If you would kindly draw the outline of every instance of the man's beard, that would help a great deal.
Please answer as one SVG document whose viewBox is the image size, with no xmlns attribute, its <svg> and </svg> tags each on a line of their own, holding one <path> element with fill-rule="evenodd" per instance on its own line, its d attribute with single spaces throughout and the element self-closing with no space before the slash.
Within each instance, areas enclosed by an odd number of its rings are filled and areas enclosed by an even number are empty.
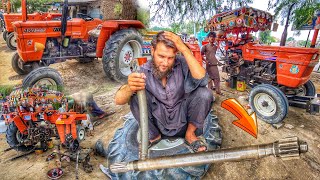
<svg viewBox="0 0 320 180">
<path fill-rule="evenodd" d="M 169 74 L 170 74 L 172 70 L 172 66 L 167 68 L 169 69 L 164 72 L 161 72 L 159 68 L 154 62 L 154 60 L 152 60 L 152 72 L 155 77 L 160 80 L 164 77 L 165 77 Z"/>
</svg>

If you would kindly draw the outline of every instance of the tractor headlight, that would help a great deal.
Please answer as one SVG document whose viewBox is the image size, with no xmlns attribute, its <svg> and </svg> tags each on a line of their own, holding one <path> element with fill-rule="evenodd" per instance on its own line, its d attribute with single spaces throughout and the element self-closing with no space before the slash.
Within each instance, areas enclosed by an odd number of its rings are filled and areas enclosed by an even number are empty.
<svg viewBox="0 0 320 180">
<path fill-rule="evenodd" d="M 315 60 L 317 58 L 318 54 L 316 53 L 312 56 L 312 60 Z"/>
<path fill-rule="evenodd" d="M 43 51 L 45 48 L 45 46 L 41 43 L 35 42 L 34 45 L 34 51 L 37 52 Z"/>
</svg>

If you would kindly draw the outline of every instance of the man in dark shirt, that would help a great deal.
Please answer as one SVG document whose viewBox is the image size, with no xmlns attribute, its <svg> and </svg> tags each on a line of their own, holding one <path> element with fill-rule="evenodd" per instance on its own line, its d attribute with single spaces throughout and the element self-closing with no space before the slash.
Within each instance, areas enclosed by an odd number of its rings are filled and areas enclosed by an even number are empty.
<svg viewBox="0 0 320 180">
<path fill-rule="evenodd" d="M 211 80 L 210 80 L 208 84 L 208 88 L 213 90 L 213 86 L 212 81 L 214 82 L 216 93 L 222 95 L 220 87 L 220 79 L 218 67 L 218 64 L 220 64 L 216 58 L 215 55 L 216 55 L 217 47 L 214 43 L 215 41 L 216 35 L 214 32 L 210 32 L 208 35 L 209 43 L 205 45 L 201 48 L 201 54 L 206 63 L 206 70 Z"/>
<path fill-rule="evenodd" d="M 121 87 L 116 94 L 115 99 L 116 104 L 121 105 L 129 102 L 131 110 L 136 120 L 140 119 L 137 95 L 134 94 L 136 91 L 146 89 L 148 110 L 149 126 L 149 139 L 151 143 L 159 141 L 162 137 L 171 137 L 173 136 L 184 137 L 187 143 L 192 147 L 194 151 L 205 151 L 207 146 L 197 137 L 196 132 L 202 132 L 204 121 L 211 108 L 213 100 L 213 96 L 211 91 L 205 87 L 208 80 L 205 70 L 197 61 L 190 50 L 183 42 L 180 37 L 173 33 L 169 32 L 159 32 L 152 41 L 152 46 L 151 51 L 152 59 L 142 66 L 139 73 L 133 73 L 128 76 L 128 84 Z M 184 57 L 175 55 L 180 51 Z"/>
</svg>

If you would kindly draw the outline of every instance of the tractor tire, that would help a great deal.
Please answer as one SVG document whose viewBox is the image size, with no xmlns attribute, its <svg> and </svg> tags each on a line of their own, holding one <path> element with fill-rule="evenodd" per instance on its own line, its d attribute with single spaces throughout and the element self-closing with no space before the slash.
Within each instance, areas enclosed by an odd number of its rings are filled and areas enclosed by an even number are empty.
<svg viewBox="0 0 320 180">
<path fill-rule="evenodd" d="M 49 86 L 49 89 L 61 91 L 63 86 L 63 81 L 61 75 L 54 69 L 47 67 L 41 67 L 36 69 L 35 69 L 32 71 L 23 79 L 22 86 L 24 88 L 36 86 L 40 86 L 44 85 Z"/>
<path fill-rule="evenodd" d="M 316 90 L 315 86 L 311 80 L 308 81 L 303 85 L 305 89 L 305 95 L 308 96 L 315 96 L 316 92 Z"/>
<path fill-rule="evenodd" d="M 15 52 L 12 58 L 11 64 L 13 69 L 17 74 L 21 75 L 25 75 L 29 73 L 29 71 L 24 70 L 20 68 L 18 64 L 20 60 L 20 57 L 18 53 L 19 52 Z"/>
<path fill-rule="evenodd" d="M 14 122 L 11 122 L 8 126 L 6 131 L 6 135 L 7 143 L 8 143 L 10 147 L 14 147 L 14 149 L 18 151 L 27 152 L 33 149 L 34 147 L 35 146 L 31 146 L 19 145 L 19 142 L 18 137 L 22 135 L 21 134 L 18 129 Z"/>
<path fill-rule="evenodd" d="M 6 41 L 7 35 L 8 32 L 5 30 L 4 29 L 2 36 L 4 40 L 5 41 Z"/>
<path fill-rule="evenodd" d="M 96 151 L 106 157 L 109 166 L 114 163 L 127 162 L 133 161 L 139 159 L 139 152 L 138 133 L 139 125 L 131 113 L 125 116 L 126 120 L 123 127 L 117 130 L 113 138 L 107 148 L 103 148 L 101 141 L 97 141 L 96 146 Z M 154 170 L 141 172 L 137 171 L 131 171 L 124 173 L 112 173 L 109 168 L 103 169 L 100 167 L 107 176 L 111 179 L 184 179 L 199 179 L 204 176 L 211 164 L 206 165 L 194 166 L 174 168 Z M 208 150 L 212 150 L 220 148 L 222 137 L 221 128 L 219 125 L 217 116 L 209 114 L 205 121 L 203 131 L 203 137 L 208 146 Z M 193 152 L 189 146 L 185 144 L 183 139 L 179 139 L 183 141 L 180 145 L 167 148 L 165 147 L 156 150 L 152 148 L 157 145 L 152 146 L 149 150 L 150 158 L 180 154 L 192 153 Z M 179 140 L 173 140 L 177 142 Z M 162 140 L 168 142 L 170 141 Z"/>
<path fill-rule="evenodd" d="M 80 143 L 82 141 L 85 140 L 86 132 L 85 128 L 80 125 L 77 125 L 77 138 Z"/>
<path fill-rule="evenodd" d="M 141 57 L 142 53 L 142 45 L 143 41 L 141 36 L 137 30 L 131 28 L 129 29 L 123 29 L 118 31 L 114 33 L 106 43 L 103 53 L 103 57 L 102 61 L 104 70 L 106 74 L 110 79 L 120 82 L 125 82 L 128 76 L 131 72 L 130 64 L 134 58 Z"/>
<path fill-rule="evenodd" d="M 12 50 L 17 50 L 16 37 L 15 39 L 14 33 L 10 33 L 7 37 L 6 43 L 7 43 L 8 48 L 10 48 Z"/>
<path fill-rule="evenodd" d="M 275 124 L 280 122 L 283 121 L 286 116 L 287 116 L 289 105 L 288 101 L 284 93 L 279 89 L 271 85 L 267 84 L 263 84 L 261 85 L 255 86 L 251 91 L 249 97 L 249 103 L 251 107 L 256 114 L 259 118 L 267 123 L 271 124 Z"/>
</svg>

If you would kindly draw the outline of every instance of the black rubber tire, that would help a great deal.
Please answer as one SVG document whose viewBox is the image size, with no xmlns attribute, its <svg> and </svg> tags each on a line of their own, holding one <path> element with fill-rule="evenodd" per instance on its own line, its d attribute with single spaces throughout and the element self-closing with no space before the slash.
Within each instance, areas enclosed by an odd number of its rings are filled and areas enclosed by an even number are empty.
<svg viewBox="0 0 320 180">
<path fill-rule="evenodd" d="M 15 38 L 14 33 L 10 33 L 7 37 L 7 41 L 6 41 L 8 48 L 10 48 L 12 50 L 17 50 L 17 47 L 12 44 L 11 45 L 12 40 L 16 39 Z"/>
<path fill-rule="evenodd" d="M 30 146 L 20 145 L 19 147 L 19 143 L 17 139 L 16 135 L 18 131 L 18 129 L 14 122 L 11 122 L 8 126 L 6 131 L 6 135 L 7 143 L 8 143 L 10 147 L 14 147 L 15 150 L 25 152 L 29 151 L 34 148 L 34 146 Z"/>
<path fill-rule="evenodd" d="M 20 57 L 18 53 L 19 52 L 15 52 L 13 56 L 12 57 L 11 64 L 13 69 L 17 74 L 22 75 L 28 74 L 29 72 L 20 68 L 18 65 L 19 59 L 20 61 Z"/>
<path fill-rule="evenodd" d="M 106 43 L 103 53 L 103 60 L 102 58 L 103 66 L 104 70 L 107 76 L 108 77 L 113 80 L 120 82 L 126 82 L 127 80 L 127 76 L 123 75 L 120 70 L 119 67 L 119 56 L 121 51 L 123 47 L 127 42 L 131 40 L 135 40 L 139 42 L 141 46 L 140 52 L 142 53 L 142 47 L 143 41 L 141 36 L 137 30 L 131 28 L 129 29 L 123 29 L 118 31 L 114 33 Z"/>
<path fill-rule="evenodd" d="M 289 104 L 287 99 L 284 93 L 279 89 L 274 86 L 267 84 L 264 84 L 256 86 L 251 90 L 249 97 L 249 103 L 251 107 L 256 114 L 259 118 L 267 123 L 271 124 L 275 124 L 280 122 L 284 120 L 289 110 Z M 260 113 L 257 109 L 256 105 L 254 104 L 254 100 L 255 96 L 260 93 L 264 93 L 268 95 L 272 98 L 276 105 L 276 111 L 274 115 L 270 116 L 266 116 Z"/>
<path fill-rule="evenodd" d="M 308 81 L 303 85 L 306 89 L 306 96 L 315 96 L 316 92 L 316 89 L 312 81 L 310 80 Z"/>
<path fill-rule="evenodd" d="M 0 16 L 0 32 L 4 32 L 5 30 L 5 24 L 2 14 Z"/>
<path fill-rule="evenodd" d="M 28 74 L 23 80 L 22 84 L 23 88 L 32 87 L 33 87 L 36 82 L 44 78 L 48 78 L 54 81 L 55 81 L 56 85 L 57 85 L 56 90 L 62 90 L 63 85 L 63 81 L 61 76 L 59 72 L 54 69 L 47 67 L 41 67 L 36 69 L 35 69 Z"/>
<path fill-rule="evenodd" d="M 7 37 L 7 32 L 8 31 L 4 30 L 2 36 L 4 40 L 5 42 Z"/>
<path fill-rule="evenodd" d="M 136 120 L 130 115 L 126 115 L 126 120 L 123 128 L 118 129 L 115 133 L 114 137 L 106 148 L 102 148 L 103 144 L 101 140 L 97 141 L 96 148 L 97 153 L 101 154 L 106 157 L 108 162 L 109 166 L 114 163 L 124 162 L 128 162 L 136 160 L 139 158 L 139 144 L 137 138 L 137 134 L 139 126 Z M 139 172 L 140 171 L 131 171 L 124 173 L 112 173 L 109 168 L 106 173 L 110 179 L 200 179 L 207 171 L 211 164 L 206 165 L 182 167 L 155 170 Z M 222 134 L 221 128 L 218 123 L 218 117 L 210 114 L 206 119 L 204 124 L 204 128 L 203 135 L 208 146 L 208 150 L 212 150 L 220 148 L 222 140 Z M 174 148 L 164 150 L 160 150 L 154 151 L 149 149 L 149 158 L 153 158 L 163 156 L 168 156 L 178 154 L 192 153 L 192 149 L 185 144 L 179 146 Z"/>
</svg>

